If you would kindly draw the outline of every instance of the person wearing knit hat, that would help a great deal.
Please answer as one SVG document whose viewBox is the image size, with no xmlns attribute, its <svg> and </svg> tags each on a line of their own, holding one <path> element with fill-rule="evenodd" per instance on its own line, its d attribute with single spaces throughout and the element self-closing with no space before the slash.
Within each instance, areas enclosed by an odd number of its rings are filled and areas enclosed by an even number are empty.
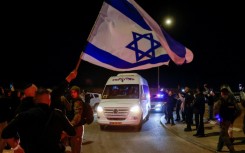
<svg viewBox="0 0 245 153">
<path fill-rule="evenodd" d="M 71 87 L 70 91 L 73 90 L 77 91 L 80 95 L 80 87 L 74 85 L 74 86 Z"/>
<path fill-rule="evenodd" d="M 83 101 L 80 95 L 81 89 L 80 91 L 80 87 L 73 85 L 70 89 L 70 99 L 68 99 L 69 102 L 71 106 L 71 110 L 67 110 L 66 113 L 67 116 L 71 123 L 75 128 L 76 132 L 76 135 L 67 139 L 68 143 L 66 144 L 70 144 L 71 150 L 71 151 L 75 153 L 79 153 L 82 152 L 82 143 L 84 132 L 84 125 L 82 121 L 83 105 L 84 102 Z"/>
</svg>

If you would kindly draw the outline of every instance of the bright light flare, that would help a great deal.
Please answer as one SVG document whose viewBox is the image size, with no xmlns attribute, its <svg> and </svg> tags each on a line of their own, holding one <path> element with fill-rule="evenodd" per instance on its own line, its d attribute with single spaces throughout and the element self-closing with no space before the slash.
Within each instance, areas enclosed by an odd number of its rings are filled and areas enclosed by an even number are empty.
<svg viewBox="0 0 245 153">
<path fill-rule="evenodd" d="M 174 21 L 173 17 L 167 16 L 169 17 L 165 17 L 162 21 L 162 24 L 165 25 L 166 28 L 169 28 L 173 26 L 174 25 Z"/>
<path fill-rule="evenodd" d="M 168 18 L 167 20 L 166 18 L 165 24 L 167 25 L 171 25 L 172 23 L 172 19 Z"/>
<path fill-rule="evenodd" d="M 130 111 L 134 113 L 139 113 L 140 112 L 140 108 L 137 104 L 136 106 L 131 107 Z"/>
<path fill-rule="evenodd" d="M 97 112 L 103 112 L 103 108 L 100 106 L 97 107 Z"/>
</svg>

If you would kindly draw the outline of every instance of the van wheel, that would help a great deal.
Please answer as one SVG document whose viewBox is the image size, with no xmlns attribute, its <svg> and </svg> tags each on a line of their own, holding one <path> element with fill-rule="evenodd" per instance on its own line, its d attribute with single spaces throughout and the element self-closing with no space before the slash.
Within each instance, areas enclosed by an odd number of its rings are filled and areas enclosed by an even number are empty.
<svg viewBox="0 0 245 153">
<path fill-rule="evenodd" d="M 139 123 L 141 124 L 134 126 L 136 127 L 134 127 L 136 132 L 140 132 L 142 128 L 142 122 Z"/>
<path fill-rule="evenodd" d="M 100 130 L 105 130 L 105 125 L 100 125 Z"/>
<path fill-rule="evenodd" d="M 134 127 L 135 131 L 139 132 L 140 131 L 141 131 L 143 123 L 143 117 L 141 117 L 141 120 L 139 124 Z"/>
</svg>

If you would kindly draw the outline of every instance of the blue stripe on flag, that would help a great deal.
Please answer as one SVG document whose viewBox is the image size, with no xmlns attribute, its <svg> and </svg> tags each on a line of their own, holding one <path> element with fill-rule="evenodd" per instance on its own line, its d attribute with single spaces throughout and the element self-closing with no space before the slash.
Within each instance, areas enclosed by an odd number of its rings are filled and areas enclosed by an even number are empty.
<svg viewBox="0 0 245 153">
<path fill-rule="evenodd" d="M 129 18 L 139 25 L 143 28 L 147 30 L 152 31 L 152 30 L 148 25 L 143 18 L 136 9 L 133 5 L 126 0 L 105 0 L 106 4 L 107 3 L 116 9 Z"/>
<path fill-rule="evenodd" d="M 91 56 L 97 60 L 101 62 L 112 66 L 119 69 L 127 69 L 132 68 L 143 65 L 148 64 L 155 64 L 163 62 L 167 62 L 171 59 L 170 58 L 168 54 L 164 54 L 159 56 L 155 58 L 147 59 L 149 60 L 140 61 L 136 63 L 130 63 L 119 58 L 118 57 L 111 54 L 99 48 L 98 48 L 92 44 L 88 42 L 85 49 L 87 54 Z M 115 64 L 116 63 L 118 64 Z"/>
</svg>

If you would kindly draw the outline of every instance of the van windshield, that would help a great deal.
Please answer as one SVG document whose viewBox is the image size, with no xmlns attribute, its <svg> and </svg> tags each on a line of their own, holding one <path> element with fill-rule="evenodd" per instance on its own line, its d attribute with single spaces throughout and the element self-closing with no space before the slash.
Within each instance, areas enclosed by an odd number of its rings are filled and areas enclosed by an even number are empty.
<svg viewBox="0 0 245 153">
<path fill-rule="evenodd" d="M 106 85 L 106 86 L 103 93 L 102 94 L 102 99 L 138 99 L 139 97 L 139 85 L 137 84 L 125 84 L 121 85 Z"/>
</svg>

